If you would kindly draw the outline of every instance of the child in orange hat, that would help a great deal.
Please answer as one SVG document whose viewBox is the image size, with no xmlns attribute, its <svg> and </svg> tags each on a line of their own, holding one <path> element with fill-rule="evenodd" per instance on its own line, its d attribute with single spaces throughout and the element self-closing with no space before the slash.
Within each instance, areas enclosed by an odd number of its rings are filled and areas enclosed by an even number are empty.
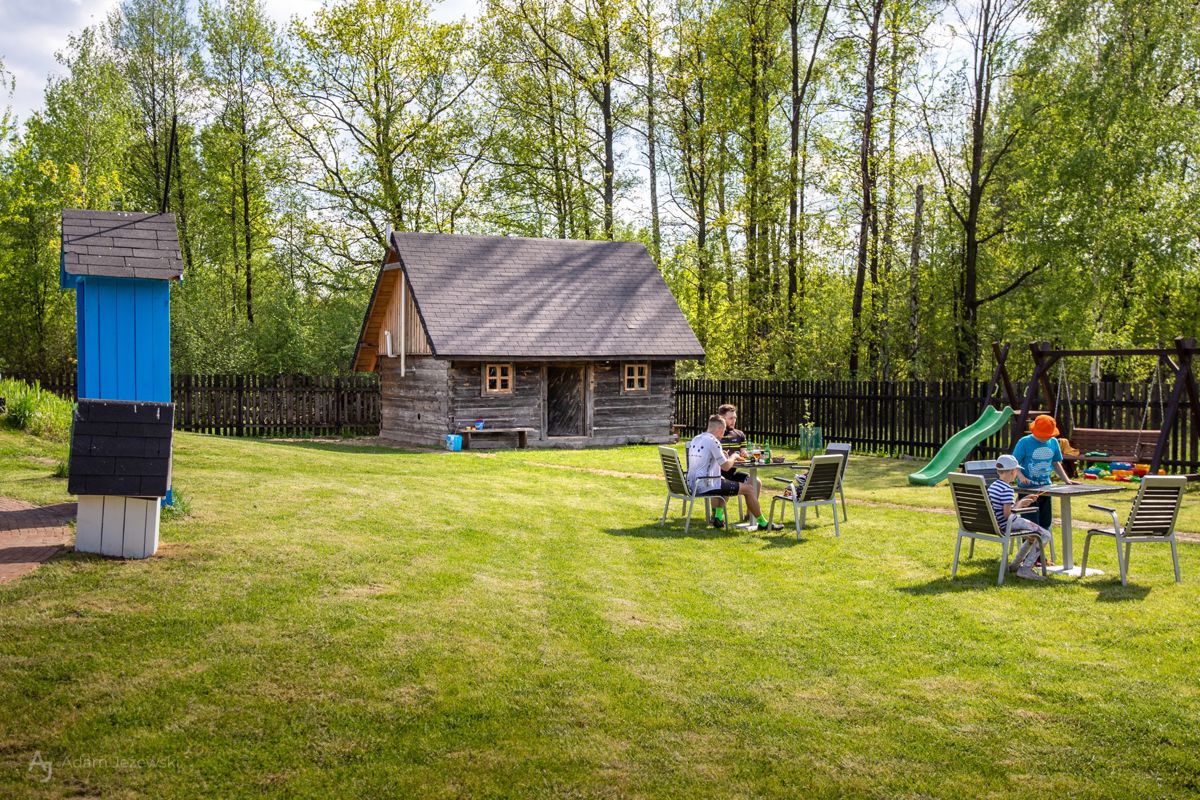
<svg viewBox="0 0 1200 800">
<path fill-rule="evenodd" d="M 1068 484 L 1076 483 L 1067 476 L 1063 464 L 1063 455 L 1057 437 L 1059 433 L 1055 419 L 1048 415 L 1041 415 L 1034 420 L 1030 433 L 1017 442 L 1012 454 L 1019 464 L 1018 485 L 1022 487 L 1033 488 L 1050 486 L 1055 472 Z M 1051 496 L 1043 495 L 1037 501 L 1038 515 L 1036 524 L 1049 531 L 1052 521 Z"/>
</svg>

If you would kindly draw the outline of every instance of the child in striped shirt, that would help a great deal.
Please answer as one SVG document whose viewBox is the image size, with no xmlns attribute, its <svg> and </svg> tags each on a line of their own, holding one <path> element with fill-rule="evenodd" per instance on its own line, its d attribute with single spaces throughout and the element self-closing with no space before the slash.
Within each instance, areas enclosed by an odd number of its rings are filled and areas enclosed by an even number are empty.
<svg viewBox="0 0 1200 800">
<path fill-rule="evenodd" d="M 1039 580 L 1043 577 L 1033 569 L 1039 557 L 1045 560 L 1045 550 L 1050 541 L 1049 531 L 1020 515 L 1014 515 L 1014 509 L 1026 508 L 1037 502 L 1038 495 L 1031 495 L 1017 501 L 1012 484 L 1016 480 L 1020 467 L 1016 459 L 1011 454 L 998 457 L 997 466 L 998 478 L 987 487 L 990 502 L 1000 528 L 1004 530 L 1012 516 L 1011 530 L 1033 533 L 1025 538 L 1007 569 L 1022 578 Z"/>
</svg>

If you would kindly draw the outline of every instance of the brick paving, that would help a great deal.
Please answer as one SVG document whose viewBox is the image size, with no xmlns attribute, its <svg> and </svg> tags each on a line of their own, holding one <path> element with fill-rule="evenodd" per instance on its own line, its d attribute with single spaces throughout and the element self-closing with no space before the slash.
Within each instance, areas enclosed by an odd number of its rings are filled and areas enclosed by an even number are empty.
<svg viewBox="0 0 1200 800">
<path fill-rule="evenodd" d="M 39 507 L 17 500 L 0 497 L 0 584 L 14 580 L 30 572 L 71 542 L 72 534 L 66 524 L 76 516 L 76 503 L 65 503 Z"/>
</svg>

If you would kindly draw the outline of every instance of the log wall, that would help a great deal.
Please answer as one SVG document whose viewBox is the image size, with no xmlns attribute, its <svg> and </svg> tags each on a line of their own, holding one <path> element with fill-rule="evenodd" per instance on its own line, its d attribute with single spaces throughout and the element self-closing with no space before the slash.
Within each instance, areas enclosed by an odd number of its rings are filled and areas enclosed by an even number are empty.
<svg viewBox="0 0 1200 800">
<path fill-rule="evenodd" d="M 482 363 L 455 361 L 449 370 L 451 418 L 453 427 L 461 427 L 482 418 L 489 427 L 529 427 L 538 431 L 530 440 L 544 447 L 559 444 L 582 445 L 612 445 L 636 442 L 670 442 L 674 404 L 674 362 L 651 362 L 650 391 L 626 394 L 623 389 L 623 368 L 621 362 L 595 362 L 584 365 L 585 403 L 584 413 L 586 437 L 547 437 L 545 389 L 547 364 L 515 362 L 514 392 L 508 395 L 484 395 L 483 390 Z"/>
<path fill-rule="evenodd" d="M 380 358 L 381 419 L 380 436 L 394 441 L 425 445 L 441 445 L 444 436 L 452 430 L 450 423 L 449 380 L 449 363 L 435 358 L 410 356 L 407 360 L 405 376 L 400 377 L 400 358 Z"/>
<path fill-rule="evenodd" d="M 514 372 L 513 391 L 509 394 L 483 395 L 482 363 L 478 362 L 464 362 L 454 361 L 449 370 L 451 398 L 450 420 L 454 427 L 466 426 L 481 418 L 490 427 L 502 428 L 513 427 L 529 427 L 539 432 L 530 439 L 543 438 L 544 427 L 543 420 L 543 373 L 541 364 L 517 363 L 513 365 Z"/>
<path fill-rule="evenodd" d="M 672 419 L 674 412 L 674 362 L 650 362 L 650 384 L 647 392 L 623 392 L 624 369 L 623 362 L 597 362 L 593 367 L 592 396 L 592 436 L 602 441 L 621 437 L 630 442 L 646 441 L 650 442 L 665 441 L 671 432 Z"/>
</svg>

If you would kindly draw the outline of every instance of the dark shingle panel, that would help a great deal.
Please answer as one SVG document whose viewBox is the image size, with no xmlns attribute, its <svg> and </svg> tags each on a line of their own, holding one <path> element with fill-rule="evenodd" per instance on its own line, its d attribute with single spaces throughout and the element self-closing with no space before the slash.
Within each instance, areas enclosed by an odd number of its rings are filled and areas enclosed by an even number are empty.
<svg viewBox="0 0 1200 800">
<path fill-rule="evenodd" d="M 173 423 L 173 403 L 81 399 L 76 407 L 70 459 L 68 491 L 78 495 L 108 495 L 150 497 L 164 497 L 170 484 Z"/>
<path fill-rule="evenodd" d="M 644 245 L 637 243 L 393 233 L 392 241 L 405 269 L 436 354 L 441 357 L 486 358 L 607 358 L 628 357 L 703 358 L 704 352 Z"/>
<path fill-rule="evenodd" d="M 62 212 L 62 242 L 64 270 L 71 275 L 100 276 L 170 280 L 182 276 L 183 266 L 173 214 L 155 214 L 67 209 Z"/>
</svg>

